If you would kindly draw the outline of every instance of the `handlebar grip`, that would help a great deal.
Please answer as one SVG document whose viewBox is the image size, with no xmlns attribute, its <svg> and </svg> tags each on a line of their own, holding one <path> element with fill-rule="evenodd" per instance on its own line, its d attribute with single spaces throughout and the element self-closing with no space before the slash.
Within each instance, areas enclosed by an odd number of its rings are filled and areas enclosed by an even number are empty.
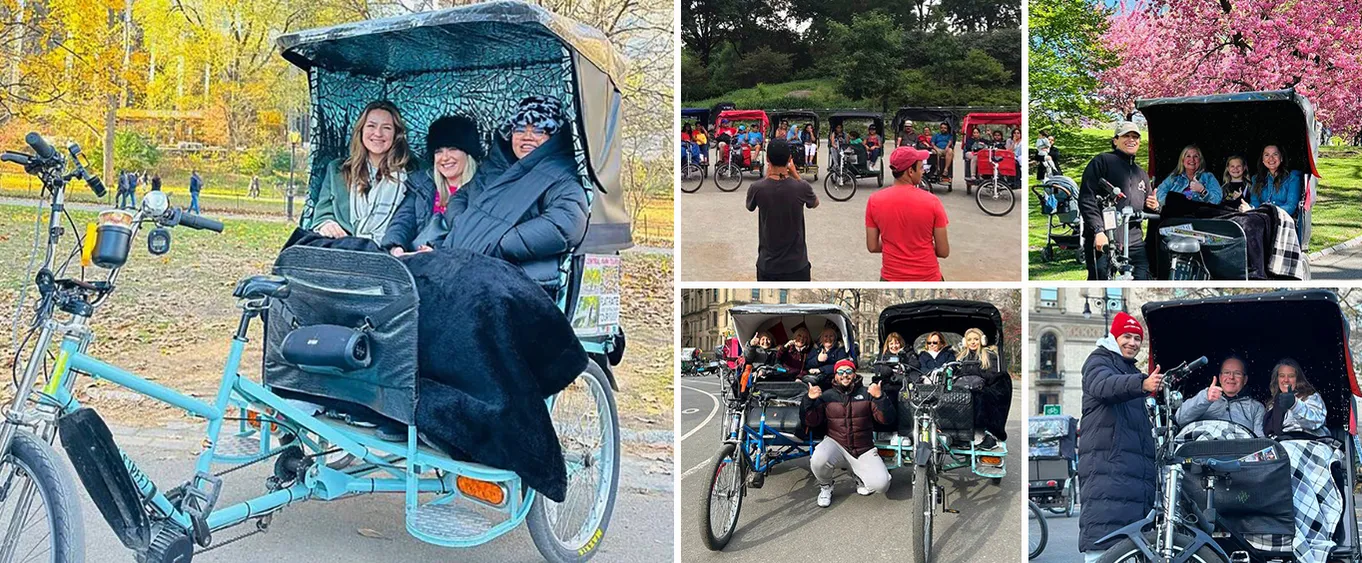
<svg viewBox="0 0 1362 563">
<path fill-rule="evenodd" d="M 178 224 L 195 229 L 208 230 L 221 233 L 224 227 L 221 222 L 201 216 L 180 211 L 178 220 Z"/>
<path fill-rule="evenodd" d="M 0 154 L 0 161 L 16 163 L 22 166 L 28 166 L 31 160 L 29 155 L 8 151 L 6 151 L 2 154 Z"/>
<path fill-rule="evenodd" d="M 45 160 L 53 158 L 56 154 L 55 149 L 36 132 L 29 132 L 25 138 L 26 143 L 34 150 L 37 156 Z"/>
<path fill-rule="evenodd" d="M 104 197 L 107 191 L 99 177 L 91 174 L 87 174 L 85 181 L 87 185 L 97 197 Z"/>
</svg>

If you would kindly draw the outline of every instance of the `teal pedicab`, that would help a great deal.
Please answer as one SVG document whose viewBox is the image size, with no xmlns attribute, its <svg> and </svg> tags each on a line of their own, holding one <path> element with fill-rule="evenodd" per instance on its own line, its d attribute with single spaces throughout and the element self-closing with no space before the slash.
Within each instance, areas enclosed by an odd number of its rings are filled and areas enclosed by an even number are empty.
<svg viewBox="0 0 1362 563">
<path fill-rule="evenodd" d="M 52 445 L 59 435 L 83 486 L 121 542 L 142 562 L 190 561 L 192 555 L 268 529 L 274 515 L 289 504 L 306 500 L 328 501 L 381 492 L 404 494 L 407 532 L 425 542 L 452 547 L 480 546 L 525 524 L 537 548 L 548 561 L 584 561 L 600 548 L 616 500 L 620 467 L 620 440 L 611 367 L 621 359 L 624 343 L 617 315 L 619 267 L 616 251 L 632 243 L 619 185 L 621 59 L 599 31 L 522 2 L 493 2 L 467 7 L 336 26 L 280 37 L 284 57 L 308 72 L 312 101 L 313 193 L 325 163 L 344 151 L 349 124 L 370 99 L 389 99 L 403 109 L 419 154 L 427 124 L 444 113 L 465 112 L 491 131 L 526 94 L 549 94 L 565 100 L 584 189 L 592 205 L 590 228 L 583 246 L 564 255 L 558 302 L 592 361 L 568 388 L 546 401 L 566 462 L 568 489 L 564 503 L 553 502 L 527 487 L 514 472 L 453 459 L 419 439 L 411 412 L 379 411 L 406 424 L 406 441 L 390 442 L 342 417 L 315 415 L 282 398 L 270 381 L 281 366 L 273 346 L 281 306 L 303 295 L 369 293 L 376 288 L 394 325 L 378 321 L 377 333 L 415 326 L 415 290 L 409 273 L 390 255 L 295 246 L 281 253 L 274 275 L 242 279 L 233 294 L 243 312 L 231 343 L 219 391 L 209 400 L 196 399 L 89 356 L 94 314 L 107 306 L 133 241 L 145 223 L 153 226 L 148 242 L 168 240 L 168 228 L 180 226 L 221 232 L 223 224 L 170 206 L 164 192 L 149 192 L 138 210 L 106 210 L 91 250 L 103 279 L 86 281 L 57 259 L 62 229 L 48 229 L 47 252 L 35 278 L 40 298 L 24 342 L 33 344 L 0 427 L 0 531 L 0 562 L 36 558 L 70 563 L 85 560 L 82 518 L 74 480 L 57 460 Z M 103 419 L 72 396 L 82 376 L 101 379 L 183 409 L 207 423 L 207 432 L 192 475 L 168 488 L 154 483 L 118 446 Z M 40 178 L 53 206 L 49 224 L 59 226 L 68 182 L 84 178 L 99 195 L 104 189 L 83 167 L 74 144 L 68 160 L 35 134 L 29 136 L 35 155 L 5 152 L 3 159 Z M 387 359 L 406 356 L 406 370 L 387 368 L 381 375 L 391 402 L 412 409 L 415 395 L 415 337 L 409 349 L 355 348 L 373 359 L 370 367 L 319 376 L 374 380 Z M 217 505 L 224 474 L 257 462 L 274 465 L 261 496 L 231 505 Z M 252 322 L 267 312 L 265 385 L 237 374 Z M 169 251 L 168 245 L 148 244 L 154 255 Z"/>
</svg>

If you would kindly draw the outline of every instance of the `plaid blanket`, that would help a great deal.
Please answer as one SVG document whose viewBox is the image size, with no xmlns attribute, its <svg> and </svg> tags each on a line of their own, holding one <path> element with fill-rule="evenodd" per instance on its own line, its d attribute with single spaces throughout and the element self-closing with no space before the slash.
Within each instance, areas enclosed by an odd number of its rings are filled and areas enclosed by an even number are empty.
<svg viewBox="0 0 1362 563">
<path fill-rule="evenodd" d="M 1281 444 L 1291 460 L 1296 535 L 1246 534 L 1245 539 L 1254 548 L 1262 551 L 1277 552 L 1291 551 L 1299 563 L 1324 563 L 1335 544 L 1332 537 L 1342 516 L 1344 506 L 1342 498 L 1332 476 L 1331 465 L 1342 462 L 1340 451 L 1325 442 L 1300 440 L 1281 440 Z M 1179 443 L 1196 440 L 1242 439 L 1253 437 L 1252 433 L 1240 425 L 1223 421 L 1200 421 L 1188 425 L 1179 432 L 1177 439 Z"/>
<path fill-rule="evenodd" d="M 1300 264 L 1302 259 L 1300 242 L 1297 233 L 1296 226 L 1291 214 L 1282 209 L 1275 206 L 1270 206 L 1276 213 L 1277 225 L 1266 265 L 1268 272 L 1274 275 L 1294 279 L 1301 279 Z"/>
</svg>

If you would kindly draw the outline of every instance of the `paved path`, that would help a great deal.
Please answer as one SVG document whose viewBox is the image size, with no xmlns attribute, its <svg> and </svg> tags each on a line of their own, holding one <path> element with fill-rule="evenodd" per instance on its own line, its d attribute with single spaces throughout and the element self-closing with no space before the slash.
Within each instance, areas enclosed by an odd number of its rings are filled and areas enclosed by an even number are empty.
<svg viewBox="0 0 1362 563">
<path fill-rule="evenodd" d="M 681 558 L 688 563 L 709 561 L 726 563 L 745 562 L 909 561 L 911 553 L 909 500 L 917 492 L 911 484 L 911 472 L 900 469 L 891 472 L 891 489 L 886 493 L 860 498 L 848 477 L 838 479 L 832 506 L 825 508 L 816 507 L 817 489 L 805 458 L 777 466 L 760 489 L 750 489 L 742 505 L 734 538 L 723 552 L 709 552 L 700 541 L 700 503 L 706 498 L 709 460 L 719 449 L 723 410 L 714 397 L 720 394 L 716 377 L 699 377 L 680 380 L 681 421 L 680 466 L 682 471 L 680 548 Z M 956 514 L 937 513 L 935 523 L 935 562 L 1022 562 L 1024 558 L 1024 535 L 1021 521 L 1023 501 L 1022 454 L 1014 453 L 1009 459 L 1009 472 L 999 487 L 960 469 L 946 474 L 942 480 Z M 1016 391 L 1008 425 L 1009 436 L 1021 438 L 1022 393 Z"/>
<path fill-rule="evenodd" d="M 749 175 L 742 187 L 731 193 L 720 192 L 710 179 L 695 194 L 678 193 L 680 211 L 677 228 L 681 242 L 681 281 L 754 281 L 758 238 L 758 215 L 745 209 L 747 187 L 757 177 Z M 1020 281 L 1023 277 L 1022 229 L 1026 211 L 1026 191 L 1014 191 L 1017 201 L 1015 209 L 1004 217 L 989 217 L 979 209 L 972 195 L 966 195 L 963 180 L 956 178 L 952 193 L 936 192 L 944 204 L 950 224 L 948 228 L 951 256 L 939 262 L 946 281 Z M 865 205 L 870 195 L 877 191 L 871 178 L 867 190 L 859 180 L 856 195 L 846 203 L 829 199 L 822 187 L 826 170 L 822 170 L 813 187 L 821 202 L 819 207 L 805 212 L 807 243 L 814 281 L 879 281 L 881 255 L 868 253 L 865 248 Z M 964 170 L 962 158 L 957 156 L 956 170 Z M 819 162 L 827 162 L 824 146 Z M 886 169 L 886 186 L 893 181 Z"/>
<path fill-rule="evenodd" d="M 523 526 L 483 546 L 458 550 L 426 544 L 410 536 L 404 527 L 402 495 L 382 494 L 330 502 L 312 501 L 291 505 L 275 515 L 269 531 L 194 557 L 196 562 L 230 562 L 258 560 L 337 563 L 461 561 L 499 563 L 543 561 Z M 657 472 L 659 463 L 671 468 L 671 459 L 661 462 L 628 455 L 623 458 L 620 488 L 611 523 L 595 561 L 673 561 L 673 478 L 669 471 Z M 169 489 L 191 476 L 201 425 L 183 431 L 114 429 L 119 444 L 160 487 Z M 81 496 L 87 546 L 87 560 L 102 563 L 133 563 L 134 557 L 120 543 L 82 489 Z M 263 483 L 273 463 L 265 462 L 224 476 L 224 491 L 220 507 L 264 493 Z M 244 530 L 239 528 L 216 533 L 216 541 L 227 540 Z"/>
</svg>

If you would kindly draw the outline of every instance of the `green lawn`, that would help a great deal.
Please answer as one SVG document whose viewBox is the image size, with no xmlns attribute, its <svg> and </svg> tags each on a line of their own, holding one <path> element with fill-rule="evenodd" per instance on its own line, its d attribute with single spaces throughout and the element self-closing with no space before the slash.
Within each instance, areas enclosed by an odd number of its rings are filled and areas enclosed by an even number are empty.
<svg viewBox="0 0 1362 563">
<path fill-rule="evenodd" d="M 1362 206 L 1357 205 L 1362 198 L 1362 149 L 1354 147 L 1324 147 L 1317 168 L 1321 176 L 1312 215 L 1310 249 L 1314 251 L 1329 247 L 1362 235 Z M 1086 276 L 1083 265 L 1072 252 L 1056 250 L 1057 259 L 1049 263 L 1041 262 L 1041 249 L 1044 245 L 1046 232 L 1046 219 L 1034 201 L 1029 207 L 1028 239 L 1029 275 L 1032 280 L 1084 280 Z M 1057 139 L 1058 148 L 1063 156 L 1060 166 L 1065 174 L 1077 180 L 1089 160 L 1098 153 L 1109 150 L 1110 131 L 1103 129 L 1084 129 L 1080 135 Z M 1142 144 L 1137 158 L 1140 164 L 1148 168 L 1147 144 Z M 1038 185 L 1033 175 L 1029 185 Z"/>
<path fill-rule="evenodd" d="M 824 78 L 794 81 L 776 84 L 760 84 L 755 87 L 735 90 L 719 97 L 703 100 L 683 100 L 683 107 L 710 108 L 720 102 L 734 102 L 738 108 L 787 109 L 844 107 L 859 107 L 867 104 L 853 100 L 837 92 L 834 80 Z"/>
</svg>

